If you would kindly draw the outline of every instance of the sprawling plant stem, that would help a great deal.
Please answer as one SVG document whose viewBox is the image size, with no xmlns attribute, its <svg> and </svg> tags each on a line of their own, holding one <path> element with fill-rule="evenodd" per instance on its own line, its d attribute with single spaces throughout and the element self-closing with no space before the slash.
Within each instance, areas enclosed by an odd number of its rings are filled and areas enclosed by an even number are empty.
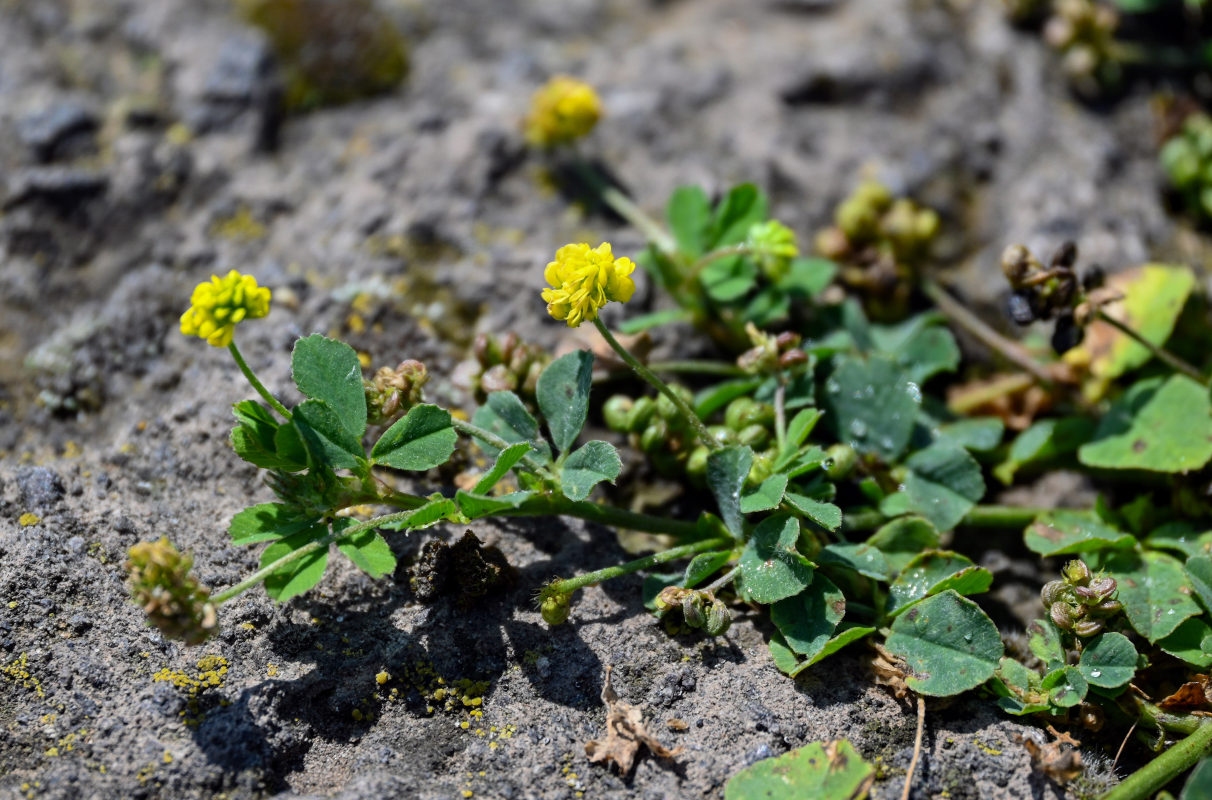
<svg viewBox="0 0 1212 800">
<path fill-rule="evenodd" d="M 240 370 L 252 386 L 265 401 L 286 420 L 292 420 L 292 414 L 268 391 L 246 362 L 234 341 L 228 345 L 228 349 Z"/>
<path fill-rule="evenodd" d="M 1098 313 L 1098 318 L 1116 329 L 1147 349 L 1152 354 L 1177 371 L 1182 373 L 1204 385 L 1209 385 L 1209 380 L 1199 372 L 1196 368 L 1164 348 L 1151 342 L 1130 326 L 1100 309 Z"/>
<path fill-rule="evenodd" d="M 1038 508 L 991 505 L 978 505 L 971 510 L 958 525 L 967 527 L 1021 529 L 1032 523 L 1035 518 L 1044 513 L 1048 509 Z M 843 514 L 843 529 L 847 531 L 874 530 L 892 519 L 875 510 Z"/>
<path fill-rule="evenodd" d="M 1195 728 L 1188 736 L 1165 751 L 1131 775 L 1109 792 L 1102 796 L 1101 800 L 1146 800 L 1212 750 L 1212 719 L 1198 722 L 1191 718 Z"/>
<path fill-rule="evenodd" d="M 542 590 L 544 594 L 566 594 L 587 586 L 649 568 L 658 564 L 681 559 L 709 550 L 727 548 L 735 544 L 730 538 L 719 537 L 672 548 L 616 566 L 605 568 L 568 579 L 554 581 Z"/>
</svg>

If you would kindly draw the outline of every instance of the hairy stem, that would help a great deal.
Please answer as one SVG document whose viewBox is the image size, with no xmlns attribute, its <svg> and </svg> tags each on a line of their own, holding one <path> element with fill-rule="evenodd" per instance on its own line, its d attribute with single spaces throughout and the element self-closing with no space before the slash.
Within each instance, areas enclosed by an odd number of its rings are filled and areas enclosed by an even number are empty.
<svg viewBox="0 0 1212 800">
<path fill-rule="evenodd" d="M 685 558 L 705 551 L 732 546 L 734 542 L 730 539 L 721 537 L 697 542 L 677 547 L 634 560 L 621 565 L 606 568 L 578 576 L 574 578 L 555 581 L 543 589 L 545 595 L 570 593 L 586 586 L 646 569 L 658 564 Z"/>
<path fill-rule="evenodd" d="M 292 415 L 266 388 L 248 365 L 234 341 L 229 344 L 228 349 L 240 370 L 248 381 L 266 402 L 284 418 L 288 421 L 292 420 Z"/>
<path fill-rule="evenodd" d="M 1204 385 L 1209 385 L 1208 379 L 1204 376 L 1193 366 L 1164 348 L 1149 341 L 1129 325 L 1099 309 L 1097 318 L 1105 322 L 1147 349 L 1152 354 L 1174 369 Z"/>
<path fill-rule="evenodd" d="M 655 388 L 669 399 L 695 431 L 702 444 L 710 450 L 718 450 L 722 446 L 710 433 L 695 411 L 675 392 L 669 386 L 618 342 L 599 317 L 592 320 L 599 332 L 611 347 L 636 374 Z"/>
<path fill-rule="evenodd" d="M 1100 800 L 1146 800 L 1212 750 L 1212 721 L 1206 721 L 1197 725 L 1192 733 L 1155 758 L 1104 795 Z"/>
<path fill-rule="evenodd" d="M 1019 344 L 1008 339 L 990 327 L 953 297 L 940 284 L 929 278 L 922 278 L 920 285 L 922 292 L 933 301 L 944 314 L 955 324 L 1015 365 L 1033 375 L 1043 384 L 1050 384 L 1055 381 L 1045 368 L 1024 349 Z"/>
<path fill-rule="evenodd" d="M 516 509 L 503 511 L 497 516 L 568 516 L 618 528 L 642 531 L 650 533 L 671 535 L 680 539 L 695 539 L 701 536 L 697 523 L 644 514 L 588 501 L 574 501 L 552 494 L 530 497 Z"/>
<path fill-rule="evenodd" d="M 978 505 L 967 514 L 957 527 L 1021 529 L 1030 524 L 1048 509 L 1038 508 L 991 505 Z M 877 510 L 843 514 L 843 529 L 847 531 L 875 530 L 890 519 Z"/>
</svg>

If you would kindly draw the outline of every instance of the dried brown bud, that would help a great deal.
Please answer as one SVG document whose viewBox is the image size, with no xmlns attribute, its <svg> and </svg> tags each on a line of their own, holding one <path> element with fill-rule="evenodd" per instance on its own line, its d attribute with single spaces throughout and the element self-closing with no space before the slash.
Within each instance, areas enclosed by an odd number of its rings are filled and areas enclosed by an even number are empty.
<svg viewBox="0 0 1212 800">
<path fill-rule="evenodd" d="M 135 602 L 143 608 L 152 624 L 168 637 L 181 640 L 190 646 L 202 643 L 217 631 L 217 617 L 214 605 L 208 601 L 210 590 L 201 586 L 189 575 L 193 559 L 187 554 L 183 555 L 164 537 L 157 542 L 141 542 L 131 547 L 125 565 L 128 575 L 128 584 Z"/>
</svg>

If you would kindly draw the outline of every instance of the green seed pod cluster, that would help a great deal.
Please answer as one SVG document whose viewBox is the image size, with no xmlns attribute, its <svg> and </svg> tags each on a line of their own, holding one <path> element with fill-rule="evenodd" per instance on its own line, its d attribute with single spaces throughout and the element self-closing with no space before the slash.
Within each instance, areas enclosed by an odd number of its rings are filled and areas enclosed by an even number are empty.
<svg viewBox="0 0 1212 800">
<path fill-rule="evenodd" d="M 190 574 L 193 557 L 180 553 L 165 537 L 156 542 L 141 542 L 131 547 L 124 566 L 128 574 L 128 585 L 134 601 L 144 609 L 150 622 L 169 638 L 180 640 L 189 645 L 200 644 L 218 631 L 216 609 L 209 599 L 210 590 L 200 585 Z"/>
<path fill-rule="evenodd" d="M 1102 632 L 1109 620 L 1123 610 L 1123 605 L 1117 598 L 1117 583 L 1115 579 L 1100 575 L 1092 575 L 1087 565 L 1082 560 L 1074 560 L 1067 563 L 1062 572 L 1062 579 L 1049 582 L 1042 589 L 1041 598 L 1049 610 L 1050 617 L 1057 627 L 1083 638 L 1092 637 Z"/>
<path fill-rule="evenodd" d="M 1185 210 L 1195 218 L 1204 221 L 1212 220 L 1212 118 L 1203 114 L 1195 114 L 1186 119 L 1180 132 L 1165 143 L 1160 152 L 1160 163 L 1169 183 Z"/>
<path fill-rule="evenodd" d="M 541 598 L 540 604 L 540 612 L 543 619 L 550 627 L 562 624 L 567 621 L 570 615 L 570 595 L 566 593 L 553 593 Z"/>
<path fill-rule="evenodd" d="M 1096 97 L 1105 90 L 1114 88 L 1121 82 L 1123 75 L 1122 65 L 1116 54 L 1118 46 L 1114 37 L 1120 20 L 1115 10 L 1108 5 L 1088 0 L 1054 0 L 1052 15 L 1045 24 L 1044 37 L 1048 44 L 1061 54 L 1063 71 L 1076 93 L 1089 97 Z"/>
<path fill-rule="evenodd" d="M 497 391 L 515 391 L 524 401 L 534 404 L 537 381 L 543 370 L 552 360 L 549 354 L 537 347 L 521 341 L 515 332 L 510 332 L 502 337 L 484 333 L 477 335 L 473 347 L 474 362 L 471 375 L 462 376 L 462 381 L 473 391 L 477 402 L 483 403 L 489 393 Z"/>
<path fill-rule="evenodd" d="M 710 636 L 720 636 L 728 630 L 732 621 L 731 613 L 724 602 L 717 598 L 708 590 L 695 590 L 670 585 L 663 590 L 653 602 L 664 620 L 667 628 L 675 627 L 677 621 L 676 612 L 680 612 L 682 620 L 688 628 L 702 629 Z"/>
<path fill-rule="evenodd" d="M 895 198 L 887 187 L 875 181 L 864 181 L 836 208 L 834 226 L 818 232 L 815 242 L 818 253 L 843 265 L 838 275 L 843 283 L 868 297 L 869 312 L 880 318 L 898 318 L 904 315 L 914 278 L 927 256 L 939 232 L 940 220 L 937 213 L 906 198 Z"/>
<path fill-rule="evenodd" d="M 368 413 L 368 422 L 373 425 L 387 425 L 423 400 L 423 387 L 430 377 L 423 363 L 412 359 L 401 362 L 396 368 L 381 367 L 372 379 L 363 381 Z"/>
<path fill-rule="evenodd" d="M 695 433 L 672 401 L 663 394 L 655 398 L 647 397 L 633 398 L 623 395 L 613 395 L 603 406 L 604 421 L 611 430 L 628 434 L 631 445 L 646 454 L 660 473 L 669 476 L 681 475 L 691 446 L 695 443 Z M 688 388 L 673 383 L 670 388 L 689 404 L 693 404 L 693 394 Z"/>
</svg>

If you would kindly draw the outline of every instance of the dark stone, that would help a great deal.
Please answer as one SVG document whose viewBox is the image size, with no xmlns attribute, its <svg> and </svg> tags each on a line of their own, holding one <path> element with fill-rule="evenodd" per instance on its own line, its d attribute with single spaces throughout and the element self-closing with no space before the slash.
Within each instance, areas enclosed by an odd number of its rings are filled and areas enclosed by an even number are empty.
<svg viewBox="0 0 1212 800">
<path fill-rule="evenodd" d="M 18 170 L 10 177 L 7 194 L 2 207 L 7 210 L 28 203 L 40 201 L 63 211 L 71 210 L 105 193 L 109 184 L 109 177 L 105 173 L 90 169 L 56 166 L 44 166 Z"/>
<path fill-rule="evenodd" d="M 18 136 L 39 163 L 47 163 L 80 150 L 82 143 L 88 150 L 93 147 L 93 135 L 99 126 L 96 114 L 84 104 L 71 100 L 63 100 L 39 111 L 27 115 L 18 120 L 16 125 Z"/>
<path fill-rule="evenodd" d="M 16 482 L 21 493 L 22 501 L 28 506 L 35 509 L 48 509 L 61 501 L 66 493 L 61 477 L 51 469 L 44 467 L 27 467 L 19 470 L 16 475 Z"/>
</svg>

